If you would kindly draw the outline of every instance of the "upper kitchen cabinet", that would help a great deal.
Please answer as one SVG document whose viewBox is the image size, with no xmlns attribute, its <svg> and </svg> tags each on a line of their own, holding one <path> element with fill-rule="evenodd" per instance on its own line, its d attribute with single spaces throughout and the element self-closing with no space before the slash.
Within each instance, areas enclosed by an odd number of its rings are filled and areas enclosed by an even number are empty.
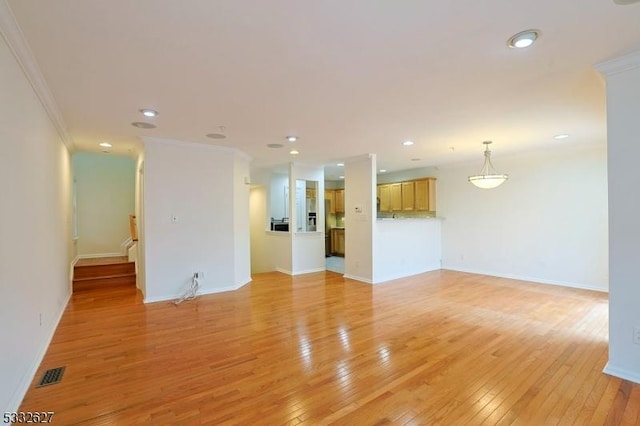
<svg viewBox="0 0 640 426">
<path fill-rule="evenodd" d="M 426 178 L 414 181 L 415 199 L 415 210 L 418 211 L 435 212 L 436 210 L 435 184 L 436 180 L 435 178 Z"/>
<path fill-rule="evenodd" d="M 402 211 L 402 183 L 394 183 L 390 185 L 390 211 Z"/>
<path fill-rule="evenodd" d="M 435 193 L 435 178 L 429 177 L 400 182 L 381 184 L 377 186 L 377 194 L 380 212 L 392 212 L 423 213 L 427 212 L 431 213 L 436 211 Z"/>
<path fill-rule="evenodd" d="M 379 207 L 380 211 L 385 212 L 391 212 L 391 185 L 387 184 L 382 185 L 378 185 L 377 189 L 378 191 Z"/>
<path fill-rule="evenodd" d="M 336 213 L 335 204 L 335 191 L 333 190 L 326 190 L 324 191 L 325 195 L 324 197 L 326 201 L 329 201 L 327 214 L 334 214 Z"/>
<path fill-rule="evenodd" d="M 338 213 L 344 213 L 344 190 L 342 189 L 336 189 L 335 192 L 335 212 Z"/>
<path fill-rule="evenodd" d="M 402 182 L 402 211 L 414 211 L 414 181 L 408 181 L 406 182 Z"/>
</svg>

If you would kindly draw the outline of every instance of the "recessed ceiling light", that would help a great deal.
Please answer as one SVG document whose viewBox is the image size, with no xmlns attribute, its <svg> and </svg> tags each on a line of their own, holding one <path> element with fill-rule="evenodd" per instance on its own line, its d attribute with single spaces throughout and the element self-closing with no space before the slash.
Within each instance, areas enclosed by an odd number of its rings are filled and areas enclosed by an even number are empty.
<svg viewBox="0 0 640 426">
<path fill-rule="evenodd" d="M 380 169 L 379 171 L 380 173 L 384 173 L 388 171 L 385 169 Z"/>
<path fill-rule="evenodd" d="M 113 145 L 107 142 L 102 142 L 98 144 L 100 145 L 99 146 L 107 148 L 113 147 L 111 146 Z"/>
<path fill-rule="evenodd" d="M 289 152 L 292 155 L 298 155 L 299 153 L 300 152 L 294 149 Z"/>
<path fill-rule="evenodd" d="M 344 163 L 337 163 L 336 165 L 339 167 L 344 167 Z"/>
<path fill-rule="evenodd" d="M 339 176 L 339 179 L 344 179 L 344 176 Z"/>
<path fill-rule="evenodd" d="M 530 29 L 516 34 L 509 38 L 507 44 L 511 48 L 525 48 L 531 46 L 541 34 L 539 30 Z"/>
<path fill-rule="evenodd" d="M 554 140 L 555 139 L 559 140 L 568 138 L 570 136 L 567 134 L 559 134 L 555 136 L 554 135 Z"/>
<path fill-rule="evenodd" d="M 284 145 L 277 143 L 269 143 L 271 144 L 267 144 L 267 147 L 276 149 L 277 148 L 282 148 Z"/>
<path fill-rule="evenodd" d="M 139 111 L 146 117 L 152 118 L 158 116 L 159 113 L 157 111 L 150 109 L 140 109 Z"/>
<path fill-rule="evenodd" d="M 409 140 L 402 142 L 402 145 L 407 146 L 415 145 L 414 144 L 414 142 Z"/>
<path fill-rule="evenodd" d="M 214 133 L 210 133 L 206 135 L 208 137 L 214 139 L 224 139 L 226 138 L 225 131 L 226 127 L 224 126 L 219 126 L 219 130 L 221 131 Z"/>
<path fill-rule="evenodd" d="M 210 133 L 205 136 L 214 139 L 225 139 L 226 137 L 227 136 L 221 133 Z"/>
<path fill-rule="evenodd" d="M 297 141 L 298 139 L 298 137 L 296 136 L 288 136 L 285 138 L 289 141 L 288 142 L 292 143 Z"/>
<path fill-rule="evenodd" d="M 144 122 L 134 122 L 133 121 L 132 126 L 139 128 L 146 129 L 152 129 L 157 127 L 153 124 Z"/>
</svg>

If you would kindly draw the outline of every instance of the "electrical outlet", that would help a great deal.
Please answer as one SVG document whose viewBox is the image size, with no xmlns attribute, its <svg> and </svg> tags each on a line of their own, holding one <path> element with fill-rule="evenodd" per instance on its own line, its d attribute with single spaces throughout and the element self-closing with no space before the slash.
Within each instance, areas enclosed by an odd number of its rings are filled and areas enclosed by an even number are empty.
<svg viewBox="0 0 640 426">
<path fill-rule="evenodd" d="M 198 278 L 200 279 L 204 279 L 205 275 L 206 274 L 202 271 L 198 272 Z"/>
<path fill-rule="evenodd" d="M 640 345 L 640 326 L 635 326 L 633 329 L 633 343 L 639 345 Z"/>
</svg>

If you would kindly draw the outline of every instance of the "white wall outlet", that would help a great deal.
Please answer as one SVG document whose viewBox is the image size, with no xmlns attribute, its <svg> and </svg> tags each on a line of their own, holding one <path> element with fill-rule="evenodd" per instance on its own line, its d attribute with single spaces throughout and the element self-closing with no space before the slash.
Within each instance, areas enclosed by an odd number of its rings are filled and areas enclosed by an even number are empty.
<svg viewBox="0 0 640 426">
<path fill-rule="evenodd" d="M 197 273 L 198 275 L 198 279 L 202 279 L 200 280 L 204 279 L 205 275 L 206 274 L 202 271 L 201 271 Z"/>
<path fill-rule="evenodd" d="M 359 213 L 358 214 L 362 213 L 362 211 L 363 211 L 361 206 L 357 205 L 359 206 L 355 206 L 355 213 Z"/>
<path fill-rule="evenodd" d="M 640 345 L 640 326 L 635 326 L 633 329 L 633 343 L 639 345 Z"/>
</svg>

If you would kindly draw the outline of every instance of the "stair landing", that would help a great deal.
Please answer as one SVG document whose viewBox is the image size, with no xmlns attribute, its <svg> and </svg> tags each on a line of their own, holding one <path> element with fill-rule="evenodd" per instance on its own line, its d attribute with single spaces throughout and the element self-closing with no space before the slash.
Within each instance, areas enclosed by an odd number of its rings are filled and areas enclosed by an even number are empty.
<svg viewBox="0 0 640 426">
<path fill-rule="evenodd" d="M 74 267 L 73 292 L 78 291 L 97 288 L 129 286 L 135 287 L 136 283 L 135 262 L 129 262 L 127 256 L 121 256 L 117 257 L 80 259 Z"/>
</svg>

